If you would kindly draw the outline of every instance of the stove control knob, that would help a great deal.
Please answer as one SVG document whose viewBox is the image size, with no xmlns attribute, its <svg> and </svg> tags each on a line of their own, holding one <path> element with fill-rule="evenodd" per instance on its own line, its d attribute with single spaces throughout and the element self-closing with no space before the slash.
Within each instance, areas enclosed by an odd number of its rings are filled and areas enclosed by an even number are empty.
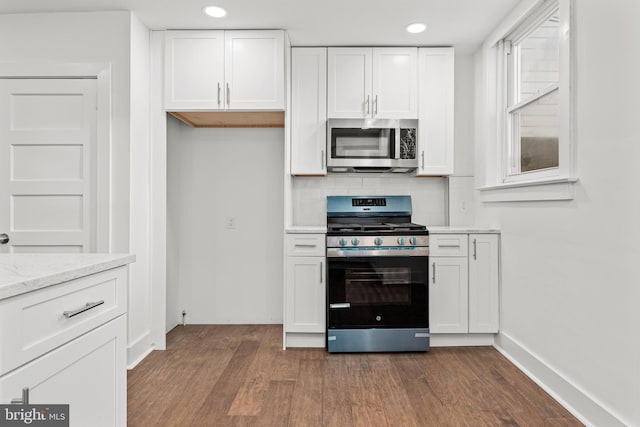
<svg viewBox="0 0 640 427">
<path fill-rule="evenodd" d="M 346 246 L 347 244 L 347 240 L 345 238 L 341 238 L 339 241 L 340 246 Z"/>
<path fill-rule="evenodd" d="M 405 245 L 405 238 L 403 237 L 399 237 L 397 240 L 398 245 L 403 246 Z"/>
<path fill-rule="evenodd" d="M 374 239 L 374 244 L 378 246 L 382 245 L 383 241 L 383 239 L 379 237 L 378 237 Z"/>
<path fill-rule="evenodd" d="M 360 239 L 354 238 L 351 241 L 351 242 L 353 246 L 356 246 L 360 243 L 359 240 Z"/>
<path fill-rule="evenodd" d="M 409 239 L 409 243 L 412 245 L 416 245 L 417 243 L 417 239 L 416 237 L 412 237 Z"/>
</svg>

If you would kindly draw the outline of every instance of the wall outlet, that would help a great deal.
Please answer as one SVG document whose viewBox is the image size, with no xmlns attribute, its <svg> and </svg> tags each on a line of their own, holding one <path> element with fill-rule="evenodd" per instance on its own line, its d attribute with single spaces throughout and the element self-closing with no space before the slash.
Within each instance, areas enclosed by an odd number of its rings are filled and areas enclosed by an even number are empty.
<svg viewBox="0 0 640 427">
<path fill-rule="evenodd" d="M 226 218 L 226 228 L 229 229 L 236 229 L 237 220 L 236 217 L 232 216 L 230 216 Z"/>
</svg>

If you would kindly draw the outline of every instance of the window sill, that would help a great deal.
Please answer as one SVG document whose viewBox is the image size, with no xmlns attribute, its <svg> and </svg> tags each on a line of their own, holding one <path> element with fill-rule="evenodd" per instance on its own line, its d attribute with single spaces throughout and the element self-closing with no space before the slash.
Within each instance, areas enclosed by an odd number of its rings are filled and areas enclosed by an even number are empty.
<svg viewBox="0 0 640 427">
<path fill-rule="evenodd" d="M 508 183 L 478 188 L 480 192 L 480 200 L 483 202 L 502 202 L 535 201 L 572 200 L 574 197 L 574 184 L 579 180 L 576 178 L 555 178 L 535 181 L 524 181 Z"/>
</svg>

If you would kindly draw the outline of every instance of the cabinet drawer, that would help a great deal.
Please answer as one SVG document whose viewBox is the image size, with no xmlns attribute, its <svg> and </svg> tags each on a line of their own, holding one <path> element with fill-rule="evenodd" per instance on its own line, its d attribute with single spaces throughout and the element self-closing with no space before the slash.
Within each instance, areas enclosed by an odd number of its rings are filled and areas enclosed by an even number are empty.
<svg viewBox="0 0 640 427">
<path fill-rule="evenodd" d="M 457 256 L 464 257 L 468 256 L 468 234 L 432 234 L 428 237 L 430 238 L 429 249 L 430 256 Z"/>
<path fill-rule="evenodd" d="M 127 284 L 127 267 L 120 267 L 63 283 L 0 301 L 0 368 L 0 372 L 7 372 L 109 321 L 126 312 Z"/>
<path fill-rule="evenodd" d="M 324 234 L 289 234 L 287 237 L 287 256 L 325 256 L 325 241 L 326 239 Z"/>
</svg>

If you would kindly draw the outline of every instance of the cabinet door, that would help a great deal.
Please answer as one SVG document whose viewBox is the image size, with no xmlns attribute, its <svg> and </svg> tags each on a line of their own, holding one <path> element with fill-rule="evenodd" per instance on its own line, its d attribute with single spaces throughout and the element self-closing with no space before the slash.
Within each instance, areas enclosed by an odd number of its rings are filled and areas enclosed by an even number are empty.
<svg viewBox="0 0 640 427">
<path fill-rule="evenodd" d="M 417 48 L 374 48 L 372 53 L 373 67 L 372 96 L 372 117 L 386 119 L 391 118 L 404 119 L 418 119 L 417 96 L 418 87 L 417 74 L 418 70 L 417 64 L 418 52 Z"/>
<path fill-rule="evenodd" d="M 227 109 L 242 110 L 267 109 L 272 110 L 284 110 L 284 32 L 279 30 L 272 31 L 225 31 L 225 74 L 226 80 L 225 87 L 226 105 Z"/>
<path fill-rule="evenodd" d="M 442 175 L 453 175 L 454 155 L 453 121 L 454 117 L 454 53 L 453 48 L 420 48 L 418 55 L 419 106 L 418 152 L 419 154 L 417 176 Z"/>
<path fill-rule="evenodd" d="M 288 257 L 287 261 L 286 320 L 286 332 L 320 333 L 325 332 L 326 327 L 325 320 L 325 261 L 324 257 Z"/>
<path fill-rule="evenodd" d="M 190 109 L 219 109 L 224 108 L 224 31 L 166 31 L 165 36 L 165 109 L 172 111 Z"/>
<path fill-rule="evenodd" d="M 499 240 L 497 234 L 470 234 L 469 239 L 469 332 L 476 333 L 496 333 L 499 329 Z"/>
<path fill-rule="evenodd" d="M 429 289 L 429 324 L 431 333 L 468 333 L 468 262 L 466 257 L 431 257 Z"/>
<path fill-rule="evenodd" d="M 371 117 L 372 105 L 371 89 L 372 85 L 372 48 L 328 48 L 328 85 L 327 89 L 328 105 L 328 118 L 362 118 Z"/>
<path fill-rule="evenodd" d="M 291 174 L 296 175 L 326 175 L 326 124 L 327 112 L 326 108 L 327 62 L 327 48 L 292 48 L 292 76 L 291 151 Z"/>
<path fill-rule="evenodd" d="M 25 387 L 29 388 L 30 404 L 70 404 L 70 426 L 126 426 L 126 390 L 126 316 L 121 316 L 100 327 L 56 349 L 0 378 L 0 401 L 6 403 L 21 396 L 21 390 Z"/>
</svg>

